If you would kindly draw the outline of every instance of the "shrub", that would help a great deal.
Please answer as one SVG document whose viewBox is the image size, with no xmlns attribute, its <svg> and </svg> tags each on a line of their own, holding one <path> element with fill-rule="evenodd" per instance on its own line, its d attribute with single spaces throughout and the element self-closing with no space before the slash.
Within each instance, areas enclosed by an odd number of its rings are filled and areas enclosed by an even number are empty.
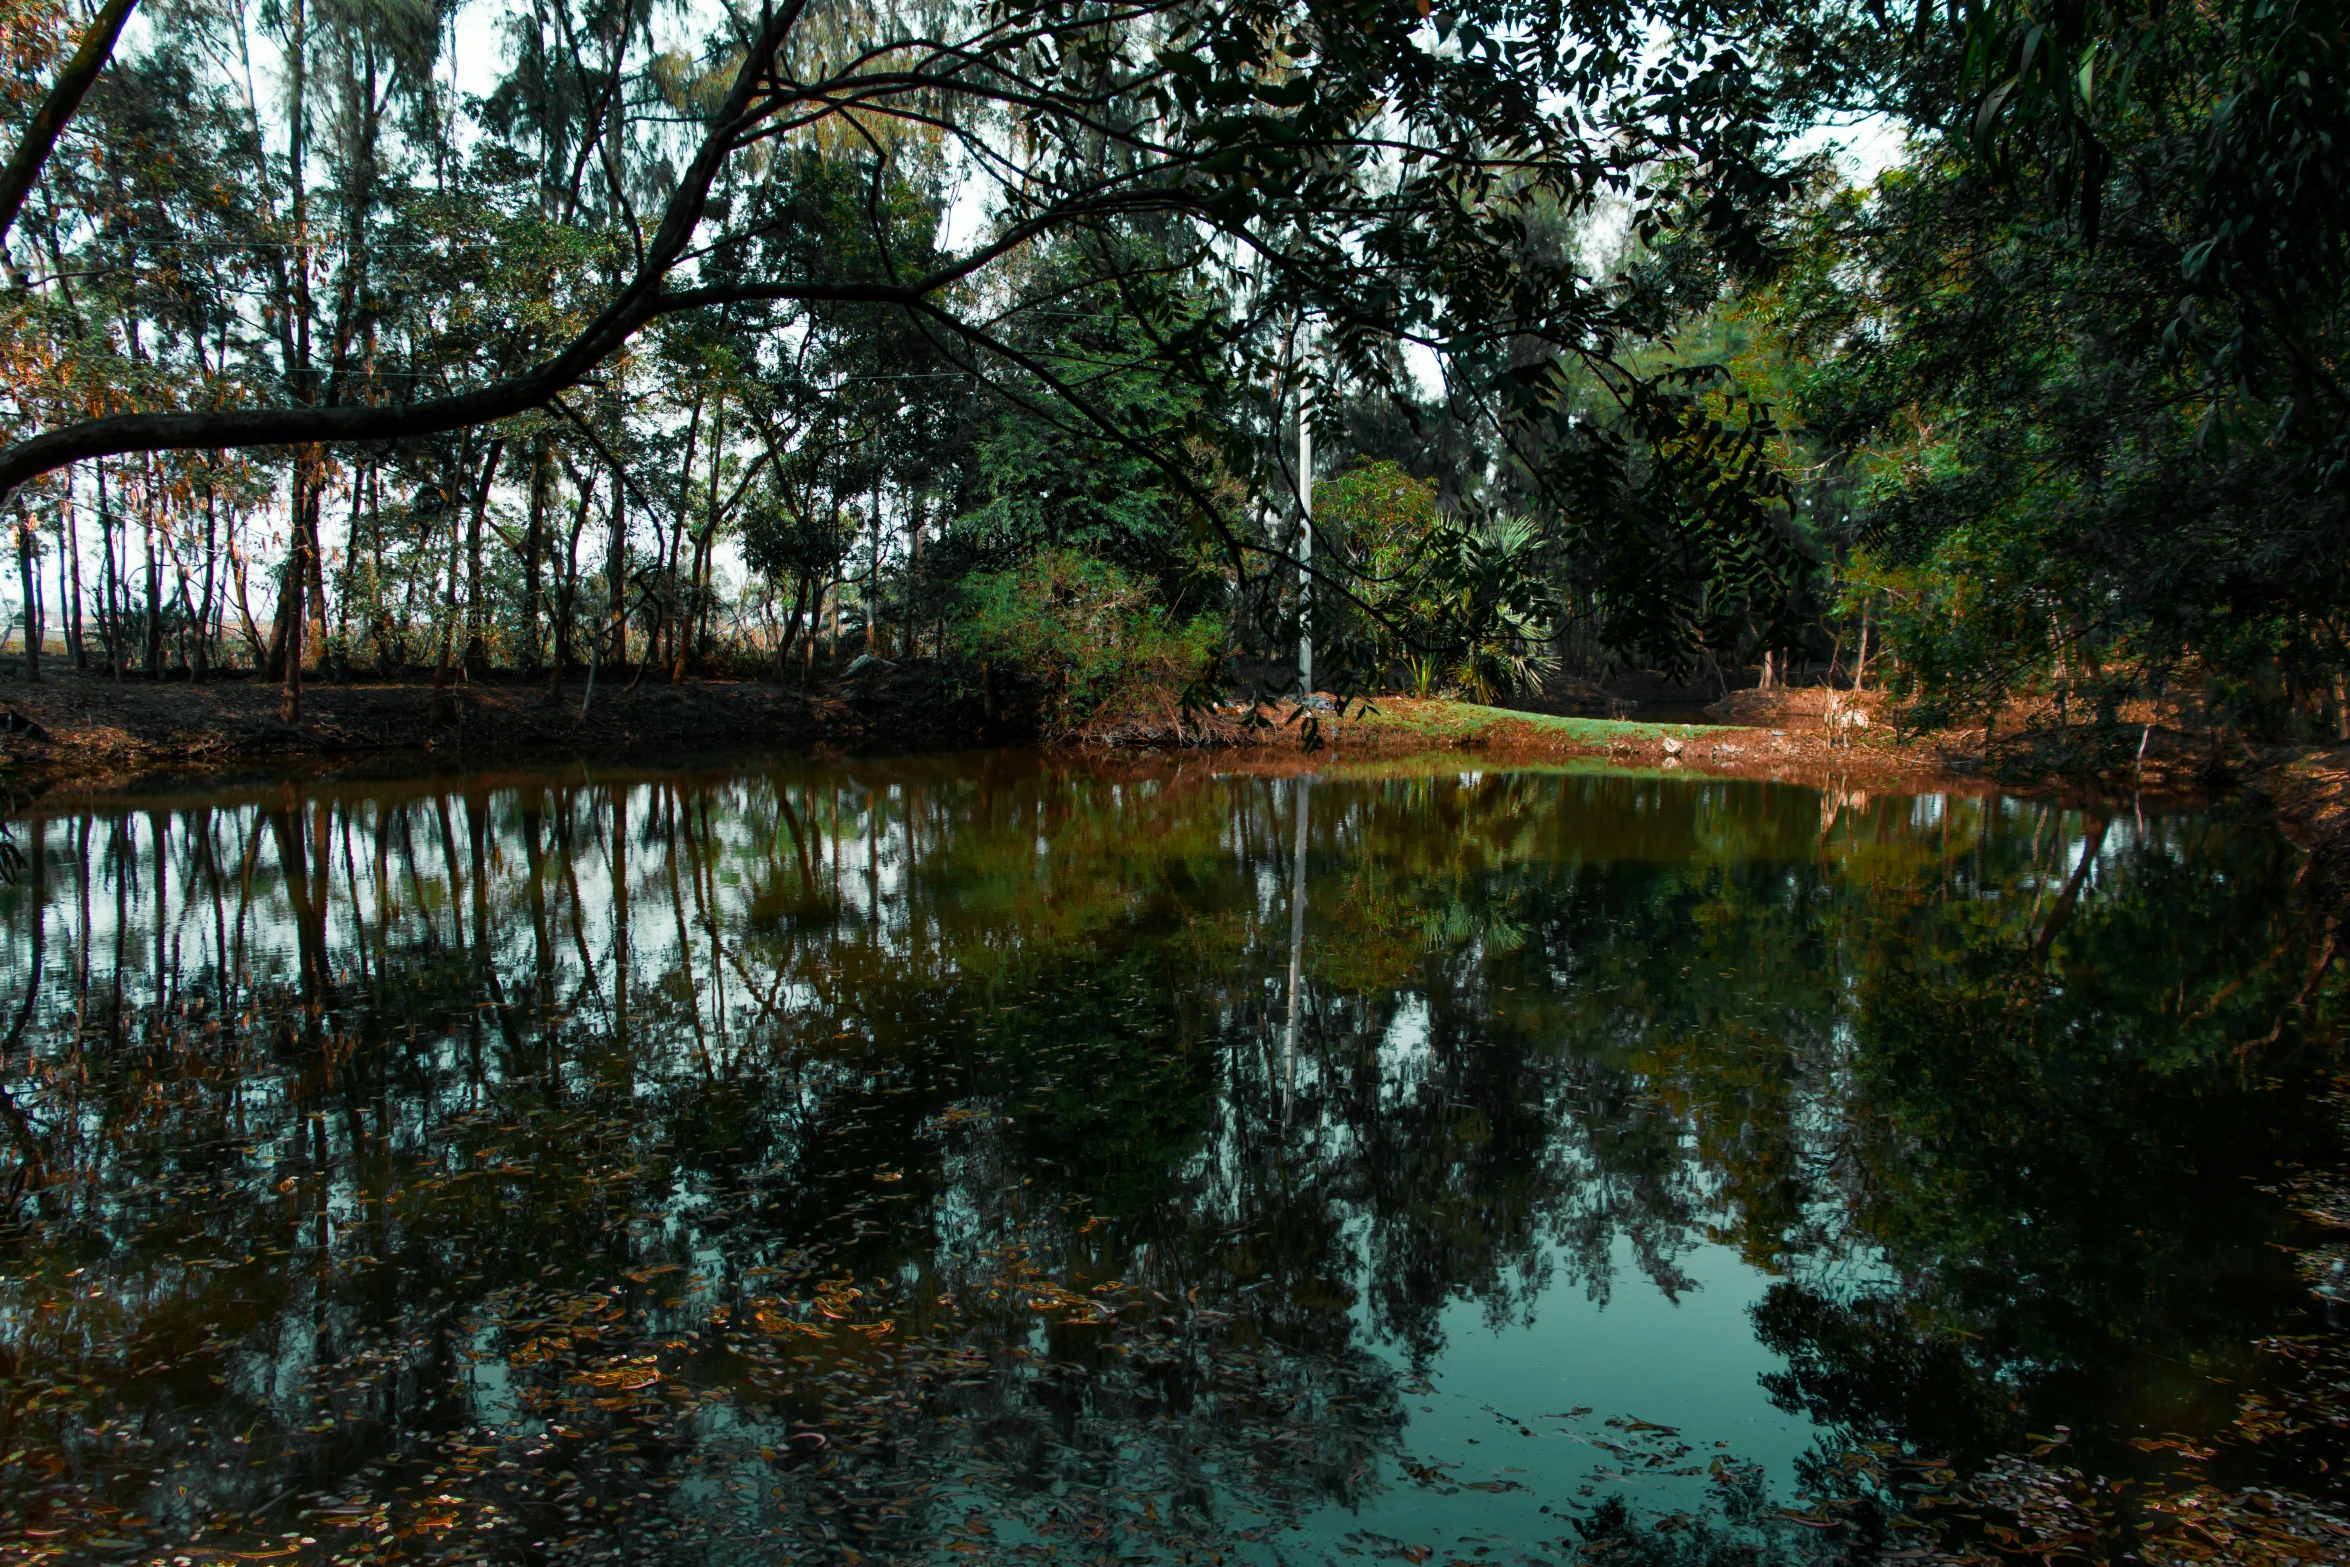
<svg viewBox="0 0 2350 1567">
<path fill-rule="evenodd" d="M 1530 519 L 1499 514 L 1458 520 L 1440 512 L 1436 488 L 1388 460 L 1357 465 L 1317 491 L 1316 522 L 1341 542 L 1375 615 L 1348 607 L 1321 614 L 1335 651 L 1341 638 L 1352 638 L 1373 681 L 1401 683 L 1417 696 L 1442 688 L 1486 702 L 1538 683 L 1555 662 L 1548 652 L 1554 617 L 1544 539 Z"/>
<path fill-rule="evenodd" d="M 1041 693 L 1041 717 L 1048 733 L 1068 733 L 1099 724 L 1173 715 L 1183 690 L 1203 673 L 1222 648 L 1224 628 L 1210 615 L 1178 623 L 1153 601 L 1148 586 L 1118 568 L 1074 551 L 1045 552 L 1016 570 L 974 573 L 963 584 L 953 631 L 955 646 L 964 657 L 980 665 L 991 686 L 1005 673 L 1025 679 Z"/>
</svg>

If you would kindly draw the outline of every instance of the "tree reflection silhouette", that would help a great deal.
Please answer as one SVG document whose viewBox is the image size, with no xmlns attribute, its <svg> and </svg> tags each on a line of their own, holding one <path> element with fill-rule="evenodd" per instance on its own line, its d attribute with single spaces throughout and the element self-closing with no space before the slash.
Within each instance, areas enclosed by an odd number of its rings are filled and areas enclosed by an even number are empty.
<svg viewBox="0 0 2350 1567">
<path fill-rule="evenodd" d="M 1756 1328 L 1786 1362 L 1771 1391 L 1821 1426 L 1812 1484 L 1849 1490 L 1838 1456 L 1871 1442 L 1979 1459 L 2056 1420 L 2123 1440 L 2140 1420 L 2210 1417 L 2207 1371 L 2290 1312 L 2280 1206 L 2252 1183 L 2322 1144 L 2308 1088 L 2334 1016 L 2275 835 L 2185 815 L 2126 821 L 1988 798 L 1895 799 L 1598 773 L 1323 779 L 1307 815 L 1303 782 L 992 757 L 708 773 L 555 773 L 109 801 L 28 821 L 32 874 L 0 892 L 15 1007 L 5 1081 L 16 1168 L 0 1302 L 0 1501 L 12 1530 L 178 1544 L 311 1535 L 303 1554 L 736 1560 L 989 1552 L 1254 1551 L 1319 1505 L 1363 1502 L 1394 1479 L 1406 1382 L 1443 1357 L 1450 1306 L 1520 1321 L 1562 1285 L 1605 1298 L 1622 1255 L 1671 1299 L 1693 1248 L 1721 1244 L 1779 1277 Z M 1753 1483 L 1730 1474 L 1704 1526 L 1593 1525 L 1620 1559 L 1749 1560 L 1831 1547 L 1772 1524 Z"/>
</svg>

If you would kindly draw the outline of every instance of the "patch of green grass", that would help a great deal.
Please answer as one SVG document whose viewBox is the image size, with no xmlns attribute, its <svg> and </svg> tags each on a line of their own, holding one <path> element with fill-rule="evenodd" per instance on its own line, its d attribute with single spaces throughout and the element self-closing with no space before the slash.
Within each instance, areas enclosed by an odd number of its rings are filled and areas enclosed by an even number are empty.
<svg viewBox="0 0 2350 1567">
<path fill-rule="evenodd" d="M 1578 756 L 1552 760 L 1513 756 L 1496 761 L 1473 753 L 1428 751 L 1399 756 L 1349 761 L 1340 758 L 1317 770 L 1315 776 L 1337 780 L 1366 782 L 1492 772 L 1514 775 L 1627 777 L 1684 780 L 1734 776 L 1711 772 L 1703 763 L 1665 767 L 1606 756 Z"/>
<path fill-rule="evenodd" d="M 1370 711 L 1351 710 L 1347 722 L 1425 734 L 1437 740 L 1455 740 L 1483 732 L 1504 723 L 1522 723 L 1539 733 L 1582 744 L 1603 745 L 1616 740 L 1658 740 L 1669 736 L 1685 740 L 1725 732 L 1716 726 L 1674 724 L 1528 713 L 1457 701 L 1414 701 L 1409 712 L 1398 703 L 1373 703 Z"/>
</svg>

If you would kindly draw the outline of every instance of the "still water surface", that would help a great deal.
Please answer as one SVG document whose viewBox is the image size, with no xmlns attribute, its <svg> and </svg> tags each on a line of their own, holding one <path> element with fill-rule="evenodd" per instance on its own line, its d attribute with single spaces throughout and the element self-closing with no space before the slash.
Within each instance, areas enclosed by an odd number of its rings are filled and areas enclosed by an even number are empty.
<svg viewBox="0 0 2350 1567">
<path fill-rule="evenodd" d="M 1272 778 L 999 756 L 646 772 L 580 768 L 393 783 L 291 783 L 49 804 L 17 824 L 31 864 L 1 895 L 7 1220 L 0 1256 L 0 1552 L 9 1558 L 736 1562 L 893 1560 L 1559 1561 L 1631 1525 L 1684 1560 L 1845 1558 L 1899 1530 L 1799 1523 L 1885 1453 L 1964 1467 L 2062 1426 L 2087 1462 L 2127 1466 L 2133 1438 L 2224 1421 L 2252 1339 L 2311 1326 L 2275 1173 L 2325 1151 L 2301 1035 L 2310 949 L 2288 895 L 2296 861 L 2272 830 L 2200 811 L 1533 770 Z"/>
</svg>

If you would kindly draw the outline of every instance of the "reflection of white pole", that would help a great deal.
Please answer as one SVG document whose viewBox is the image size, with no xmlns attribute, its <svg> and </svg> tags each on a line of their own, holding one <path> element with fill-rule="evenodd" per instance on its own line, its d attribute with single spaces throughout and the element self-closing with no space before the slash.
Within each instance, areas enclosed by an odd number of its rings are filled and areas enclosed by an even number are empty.
<svg viewBox="0 0 2350 1567">
<path fill-rule="evenodd" d="M 1313 541 L 1311 514 L 1313 481 L 1312 444 L 1308 405 L 1301 395 L 1300 405 L 1297 490 L 1300 513 L 1299 545 L 1300 623 L 1298 646 L 1298 671 L 1301 699 L 1311 694 L 1314 688 L 1313 675 L 1311 626 L 1311 587 L 1310 564 Z"/>
<path fill-rule="evenodd" d="M 1294 1085 L 1296 1053 L 1301 1007 L 1302 949 L 1306 908 L 1306 865 L 1310 811 L 1310 781 L 1309 777 L 1298 780 L 1291 922 L 1291 948 L 1288 979 L 1288 1010 L 1283 1073 L 1284 1114 L 1289 1094 Z"/>
</svg>

